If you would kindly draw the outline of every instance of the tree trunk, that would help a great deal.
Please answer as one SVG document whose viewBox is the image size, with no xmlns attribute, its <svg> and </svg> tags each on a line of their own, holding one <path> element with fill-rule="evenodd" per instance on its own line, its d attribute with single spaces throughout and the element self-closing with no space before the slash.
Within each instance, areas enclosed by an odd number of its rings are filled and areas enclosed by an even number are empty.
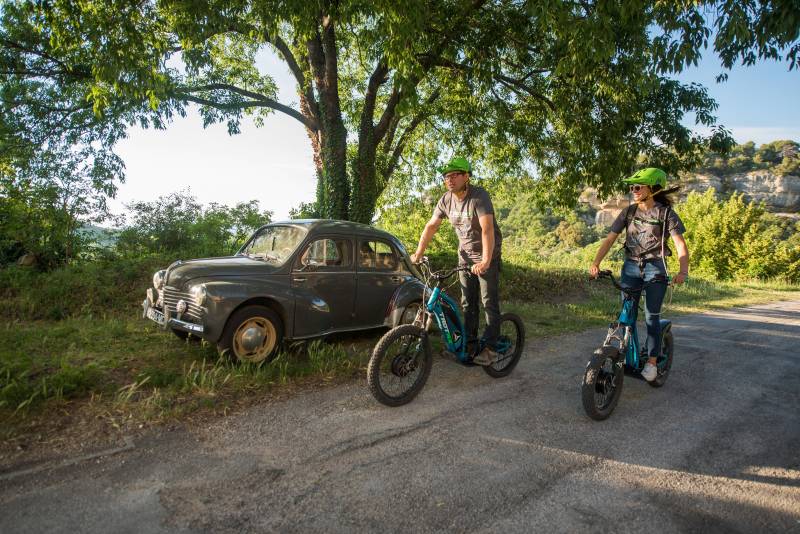
<svg viewBox="0 0 800 534">
<path fill-rule="evenodd" d="M 320 217 L 349 220 L 350 187 L 347 172 L 347 134 L 341 111 L 338 84 L 338 66 L 336 40 L 334 29 L 334 21 L 330 15 L 320 17 L 321 32 L 308 41 L 309 62 L 319 97 L 319 125 L 321 133 L 320 150 L 322 169 L 317 188 L 317 207 Z"/>
<path fill-rule="evenodd" d="M 376 202 L 378 194 L 376 180 L 376 145 L 372 136 L 359 138 L 358 154 L 354 166 L 353 172 L 350 216 L 353 221 L 369 224 L 374 216 Z"/>
</svg>

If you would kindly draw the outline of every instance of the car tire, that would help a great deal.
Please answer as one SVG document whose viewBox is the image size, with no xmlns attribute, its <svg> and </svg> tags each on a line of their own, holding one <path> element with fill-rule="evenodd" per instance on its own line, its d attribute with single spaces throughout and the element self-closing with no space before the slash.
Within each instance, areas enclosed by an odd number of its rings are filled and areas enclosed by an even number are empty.
<svg viewBox="0 0 800 534">
<path fill-rule="evenodd" d="M 220 341 L 217 345 L 219 352 L 241 362 L 255 363 L 268 362 L 275 358 L 278 352 L 284 333 L 282 321 L 276 312 L 266 306 L 250 305 L 235 311 L 228 320 Z"/>
<path fill-rule="evenodd" d="M 422 301 L 413 301 L 406 306 L 403 310 L 396 326 L 407 324 L 413 324 L 418 312 L 422 306 Z M 416 326 L 422 326 L 421 324 Z"/>
</svg>

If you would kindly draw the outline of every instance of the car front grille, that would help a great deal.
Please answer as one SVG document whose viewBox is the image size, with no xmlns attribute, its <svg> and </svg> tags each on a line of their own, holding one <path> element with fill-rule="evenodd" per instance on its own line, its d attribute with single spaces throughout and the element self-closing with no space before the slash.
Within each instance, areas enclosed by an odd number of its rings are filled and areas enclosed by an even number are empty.
<svg viewBox="0 0 800 534">
<path fill-rule="evenodd" d="M 187 308 L 182 317 L 184 320 L 191 319 L 195 322 L 200 322 L 204 312 L 203 308 L 195 304 L 194 299 L 190 293 L 180 291 L 173 287 L 165 286 L 163 292 L 163 297 L 165 309 L 168 309 L 171 317 L 177 317 L 177 312 L 176 308 L 179 300 L 184 300 L 187 304 Z"/>
</svg>

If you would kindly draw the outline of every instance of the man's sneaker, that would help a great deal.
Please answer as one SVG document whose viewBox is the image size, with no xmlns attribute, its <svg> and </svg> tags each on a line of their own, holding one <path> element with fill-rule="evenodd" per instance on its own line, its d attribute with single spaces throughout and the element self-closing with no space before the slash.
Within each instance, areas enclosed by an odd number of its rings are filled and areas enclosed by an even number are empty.
<svg viewBox="0 0 800 534">
<path fill-rule="evenodd" d="M 651 382 L 657 377 L 658 370 L 656 365 L 647 362 L 642 370 L 641 375 L 646 381 Z"/>
<path fill-rule="evenodd" d="M 490 366 L 497 360 L 498 354 L 487 346 L 473 359 L 473 363 L 484 366 Z"/>
</svg>

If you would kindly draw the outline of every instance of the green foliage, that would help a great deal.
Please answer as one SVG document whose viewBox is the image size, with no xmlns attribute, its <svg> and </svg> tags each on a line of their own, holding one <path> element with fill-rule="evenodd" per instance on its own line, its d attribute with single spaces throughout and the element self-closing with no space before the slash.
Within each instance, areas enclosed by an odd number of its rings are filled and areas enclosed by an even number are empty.
<svg viewBox="0 0 800 534">
<path fill-rule="evenodd" d="M 741 194 L 734 194 L 729 199 L 719 202 L 713 190 L 709 190 L 704 194 L 690 193 L 685 202 L 675 207 L 687 228 L 685 236 L 689 248 L 692 270 L 721 280 L 734 279 L 739 280 L 781 278 L 793 283 L 799 282 L 798 260 L 800 260 L 800 249 L 796 236 L 787 240 L 781 239 L 787 232 L 770 217 L 765 212 L 761 205 L 746 202 Z"/>
<path fill-rule="evenodd" d="M 0 299 L 4 303 L 0 310 L 0 318 L 9 321 L 19 320 L 26 321 L 43 319 L 56 320 L 79 316 L 94 316 L 99 317 L 120 312 L 136 313 L 143 298 L 143 290 L 150 285 L 153 273 L 175 260 L 173 256 L 152 256 L 141 258 L 124 258 L 104 257 L 92 261 L 78 262 L 45 272 L 13 266 L 0 269 Z"/>
<path fill-rule="evenodd" d="M 108 65 L 91 61 L 91 46 L 83 42 L 77 46 L 65 48 L 63 36 L 81 23 L 77 8 L 71 10 L 61 26 L 48 23 L 40 8 L 32 2 L 2 2 L 0 9 L 0 198 L 0 263 L 11 261 L 22 252 L 33 252 L 38 256 L 40 266 L 49 268 L 69 261 L 85 252 L 78 229 L 84 224 L 102 220 L 108 215 L 104 201 L 115 194 L 117 185 L 124 177 L 122 161 L 113 153 L 113 146 L 125 133 L 127 125 L 136 118 L 148 120 L 141 102 L 125 104 L 106 98 L 108 87 L 93 86 L 94 75 L 105 70 Z M 111 44 L 114 32 L 103 33 L 89 32 L 81 36 L 82 41 Z M 130 6 L 128 12 L 135 12 L 137 8 Z"/>
<path fill-rule="evenodd" d="M 116 192 L 115 176 L 123 163 L 114 156 L 110 156 L 112 161 L 99 162 L 98 158 L 109 156 L 89 148 L 79 151 L 45 151 L 22 167 L 9 168 L 7 173 L 0 169 L 0 227 L 0 265 L 14 261 L 23 251 L 35 254 L 41 267 L 49 268 L 64 264 L 86 252 L 86 240 L 80 235 L 80 229 L 84 224 L 103 221 L 108 215 L 106 200 Z"/>
<path fill-rule="evenodd" d="M 371 221 L 378 196 L 394 180 L 427 180 L 436 160 L 458 150 L 498 176 L 535 174 L 538 199 L 571 206 L 584 183 L 598 188 L 602 196 L 613 191 L 640 159 L 673 172 L 690 168 L 700 159 L 703 147 L 720 148 L 731 142 L 727 131 L 717 126 L 706 139 L 695 135 L 680 122 L 685 113 L 694 112 L 698 123 L 713 128 L 715 104 L 702 86 L 681 84 L 668 77 L 697 62 L 714 28 L 714 49 L 729 69 L 737 60 L 749 65 L 758 59 L 786 59 L 794 69 L 798 51 L 796 6 L 789 0 L 708 0 L 697 2 L 620 1 L 595 5 L 570 2 L 477 2 L 455 5 L 452 1 L 368 2 L 189 1 L 55 0 L 5 2 L 0 27 L 4 119 L 0 132 L 37 132 L 35 147 L 57 139 L 64 147 L 79 143 L 109 151 L 129 123 L 161 127 L 196 103 L 205 124 L 226 122 L 231 133 L 237 133 L 243 116 L 252 116 L 259 125 L 273 111 L 290 115 L 309 133 L 319 184 L 316 205 L 321 216 Z M 273 78 L 258 71 L 255 58 L 266 49 L 277 53 L 297 81 L 297 106 L 280 102 Z"/>
<path fill-rule="evenodd" d="M 704 154 L 703 159 L 698 168 L 699 172 L 707 172 L 722 176 L 756 170 L 767 170 L 778 175 L 798 175 L 800 171 L 800 144 L 790 140 L 779 140 L 761 145 L 757 150 L 753 141 L 740 145 L 736 145 L 726 154 L 709 150 Z"/>
<path fill-rule="evenodd" d="M 444 192 L 444 188 L 435 188 L 425 192 L 421 198 L 411 197 L 393 206 L 384 208 L 376 224 L 379 227 L 395 235 L 404 245 L 409 252 L 416 250 L 420 236 L 425 226 L 432 216 L 437 202 Z M 454 256 L 458 246 L 458 240 L 454 231 L 447 221 L 445 221 L 430 243 L 426 252 L 427 255 L 450 255 Z"/>
<path fill-rule="evenodd" d="M 178 192 L 163 196 L 152 202 L 136 202 L 128 205 L 132 222 L 120 232 L 116 245 L 118 251 L 125 257 L 135 257 L 148 254 L 169 254 L 188 257 L 221 256 L 232 254 L 255 229 L 270 222 L 272 213 L 268 211 L 260 211 L 258 201 L 241 202 L 232 208 L 214 203 L 207 207 L 201 206 L 189 192 Z"/>
</svg>

